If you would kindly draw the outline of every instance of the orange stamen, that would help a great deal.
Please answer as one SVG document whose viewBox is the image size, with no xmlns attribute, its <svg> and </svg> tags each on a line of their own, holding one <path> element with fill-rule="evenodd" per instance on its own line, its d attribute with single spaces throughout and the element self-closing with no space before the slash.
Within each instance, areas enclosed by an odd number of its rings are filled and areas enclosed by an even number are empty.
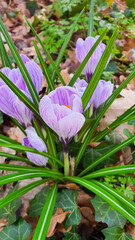
<svg viewBox="0 0 135 240">
<path fill-rule="evenodd" d="M 63 105 L 66 107 L 70 109 L 69 105 Z"/>
</svg>

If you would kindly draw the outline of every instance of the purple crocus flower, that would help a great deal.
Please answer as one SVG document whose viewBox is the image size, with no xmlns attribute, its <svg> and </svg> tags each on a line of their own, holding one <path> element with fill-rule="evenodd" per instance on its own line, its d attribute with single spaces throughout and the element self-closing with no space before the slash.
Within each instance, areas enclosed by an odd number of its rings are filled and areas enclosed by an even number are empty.
<svg viewBox="0 0 135 240">
<path fill-rule="evenodd" d="M 96 109 L 108 99 L 112 93 L 113 92 L 114 84 L 111 83 L 111 81 L 107 81 L 107 82 L 103 80 L 99 80 L 99 81 L 92 96 L 93 96 L 92 103 L 93 101 L 93 109 Z"/>
<path fill-rule="evenodd" d="M 106 45 L 101 41 L 88 61 L 84 68 L 84 72 L 86 76 L 88 82 L 89 82 L 93 74 L 100 59 L 106 47 Z M 81 38 L 78 39 L 76 43 L 76 55 L 80 63 L 82 62 L 88 53 L 99 37 L 99 36 L 94 37 L 96 38 L 90 37 L 88 37 L 84 40 Z M 111 57 L 109 57 L 108 62 L 109 62 Z"/>
<path fill-rule="evenodd" d="M 42 98 L 39 105 L 39 111 L 41 116 L 47 125 L 57 133 L 61 142 L 62 142 L 64 146 L 67 146 L 72 137 L 76 135 L 83 125 L 85 120 L 84 116 L 82 114 L 82 102 L 80 97 L 76 90 L 74 88 L 67 86 L 62 86 L 64 87 L 59 87 Z"/>
<path fill-rule="evenodd" d="M 15 94 L 5 83 L 1 78 L 0 81 L 0 94 L 1 98 L 0 103 L 0 110 L 6 114 L 13 117 L 14 118 L 19 121 L 22 125 L 26 127 L 31 124 L 33 114 L 25 104 L 19 99 L 18 98 Z M 30 61 L 26 56 L 22 54 L 21 57 L 31 77 L 37 92 L 39 92 L 42 83 L 43 77 L 42 71 L 36 63 Z M 24 94 L 32 101 L 32 100 L 24 80 L 21 74 L 19 69 L 11 69 L 7 67 L 4 67 L 2 71 Z"/>
<path fill-rule="evenodd" d="M 103 80 L 99 80 L 99 81 L 93 93 L 87 106 L 85 110 L 86 111 L 88 107 L 90 107 L 91 104 L 93 104 L 93 110 L 95 110 L 103 103 L 107 100 L 112 93 L 114 85 L 110 82 L 112 81 L 107 81 L 107 82 Z M 77 90 L 80 96 L 81 98 L 83 94 L 84 93 L 86 88 L 87 88 L 88 84 L 84 79 L 80 80 L 79 77 L 73 87 L 74 88 Z"/>
<path fill-rule="evenodd" d="M 33 127 L 29 127 L 25 130 L 27 134 L 27 137 L 24 137 L 22 141 L 22 145 L 25 146 L 29 147 L 34 148 L 40 152 L 47 152 L 47 148 L 45 144 L 42 139 L 38 136 L 34 128 Z M 46 165 L 47 161 L 48 163 L 48 158 L 44 156 L 37 154 L 32 153 L 30 152 L 26 152 L 27 158 L 32 162 L 37 165 Z"/>
</svg>

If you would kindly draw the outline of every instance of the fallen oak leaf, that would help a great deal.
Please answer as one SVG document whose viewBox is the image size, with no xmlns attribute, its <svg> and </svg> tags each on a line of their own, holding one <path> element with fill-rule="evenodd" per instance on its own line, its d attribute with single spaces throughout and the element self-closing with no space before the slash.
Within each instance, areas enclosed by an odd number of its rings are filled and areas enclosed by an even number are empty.
<svg viewBox="0 0 135 240">
<path fill-rule="evenodd" d="M 69 211 L 67 211 L 63 212 L 62 208 L 58 208 L 55 214 L 52 216 L 50 224 L 48 229 L 47 236 L 48 237 L 52 237 L 54 234 L 56 230 L 56 226 L 57 224 L 61 224 L 65 219 L 68 213 L 71 213 L 70 209 Z"/>
</svg>

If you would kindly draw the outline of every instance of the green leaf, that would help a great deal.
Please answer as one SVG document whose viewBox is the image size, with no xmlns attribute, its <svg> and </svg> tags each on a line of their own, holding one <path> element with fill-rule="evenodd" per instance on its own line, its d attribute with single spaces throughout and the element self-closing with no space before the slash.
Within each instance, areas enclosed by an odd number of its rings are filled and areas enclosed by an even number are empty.
<svg viewBox="0 0 135 240">
<path fill-rule="evenodd" d="M 13 203 L 13 201 L 15 202 L 14 200 L 23 195 L 34 188 L 50 180 L 49 178 L 45 178 L 47 179 L 43 179 L 41 180 L 35 181 L 17 190 L 16 191 L 9 194 L 7 196 L 0 200 L 0 209 L 4 207 L 11 202 Z"/>
<path fill-rule="evenodd" d="M 71 231 L 64 234 L 66 236 L 63 238 L 63 240 L 81 240 L 81 237 L 78 234 L 72 231 L 72 228 Z M 72 227 L 73 228 L 73 227 Z"/>
<path fill-rule="evenodd" d="M 5 48 L 4 44 L 2 40 L 1 35 L 0 36 L 0 50 L 1 48 L 0 55 L 2 63 L 2 67 L 9 67 L 11 70 L 13 68 L 10 60 Z"/>
<path fill-rule="evenodd" d="M 0 112 L 0 124 L 4 123 L 3 122 L 3 115 L 1 111 Z"/>
<path fill-rule="evenodd" d="M 79 224 L 81 219 L 81 215 L 77 205 L 77 198 L 78 192 L 74 190 L 63 190 L 59 193 L 58 194 L 56 202 L 55 209 L 59 208 L 60 207 L 65 211 L 71 210 L 71 211 L 70 215 L 69 213 L 65 221 L 65 227 L 66 229 L 71 226 L 76 225 L 78 225 Z"/>
<path fill-rule="evenodd" d="M 17 222 L 9 226 L 7 226 L 2 230 L 4 231 L 0 232 L 0 239 L 7 240 L 27 240 L 31 232 L 31 225 L 29 224 L 21 218 L 17 221 Z"/>
<path fill-rule="evenodd" d="M 60 51 L 56 61 L 56 67 L 58 68 L 60 63 L 63 56 L 68 43 L 71 37 L 75 27 L 81 15 L 83 14 L 84 10 L 85 9 L 83 9 L 76 19 L 72 27 L 67 35 L 66 34 L 65 40 Z M 53 74 L 53 81 L 55 78 L 55 74 Z"/>
<path fill-rule="evenodd" d="M 53 68 L 58 76 L 60 80 L 63 85 L 66 85 L 57 67 L 50 55 L 42 41 L 40 39 L 36 32 L 32 26 L 27 19 L 26 17 L 25 19 L 31 30 L 37 39 L 41 46 L 48 58 Z"/>
<path fill-rule="evenodd" d="M 128 233 L 123 232 L 123 229 L 122 229 L 118 227 L 114 226 L 115 227 L 111 227 L 103 229 L 102 231 L 105 237 L 105 240 L 111 240 L 109 239 L 114 240 L 133 240 L 132 236 Z"/>
<path fill-rule="evenodd" d="M 117 145 L 113 147 L 108 151 L 102 155 L 102 156 L 95 160 L 95 162 L 91 163 L 90 166 L 89 166 L 83 171 L 78 175 L 81 176 L 85 174 L 96 166 L 112 155 L 127 145 L 134 141 L 135 137 L 135 136 L 133 136 L 128 139 Z"/>
<path fill-rule="evenodd" d="M 93 163 L 95 164 L 95 162 L 98 158 L 102 157 L 105 153 L 111 150 L 114 145 L 109 145 L 104 142 L 101 143 L 101 144 L 94 148 L 90 148 L 86 149 L 86 151 L 83 156 L 81 160 L 81 162 L 84 168 L 85 169 Z M 116 155 L 111 155 L 111 156 L 106 158 L 105 160 L 100 163 L 94 168 L 92 169 L 95 170 L 100 169 L 104 167 L 106 165 L 113 164 L 117 162 L 118 160 L 118 159 Z"/>
<path fill-rule="evenodd" d="M 37 55 L 40 62 L 40 64 L 42 68 L 42 70 L 48 84 L 48 86 L 51 91 L 55 89 L 54 82 L 51 78 L 50 75 L 49 69 L 48 69 L 42 56 L 37 45 L 35 41 L 33 39 L 33 42 Z"/>
<path fill-rule="evenodd" d="M 102 131 L 96 134 L 95 135 L 91 140 L 93 142 L 99 141 L 101 139 L 110 132 L 110 129 L 113 130 L 118 126 L 121 124 L 126 122 L 130 120 L 128 119 L 133 119 L 135 114 L 135 105 L 134 105 L 126 111 L 121 115 L 112 123 L 107 127 L 109 128 L 106 128 Z"/>
<path fill-rule="evenodd" d="M 135 119 L 133 119 L 129 121 L 128 124 L 131 125 L 135 125 Z"/>
<path fill-rule="evenodd" d="M 45 203 L 40 217 L 38 223 L 33 237 L 32 240 L 38 240 L 36 239 L 41 240 L 46 239 L 46 237 L 48 229 L 50 223 L 54 208 L 57 194 L 57 183 L 55 183 L 51 189 L 46 199 L 46 202 Z"/>
<path fill-rule="evenodd" d="M 86 179 L 88 179 L 100 177 L 114 175 L 122 175 L 128 173 L 134 173 L 135 171 L 135 164 L 130 165 L 120 166 L 108 167 L 104 169 L 101 169 L 92 173 L 89 174 L 83 177 Z"/>
<path fill-rule="evenodd" d="M 40 100 L 37 92 L 33 83 L 32 79 L 31 79 L 29 74 L 25 66 L 25 65 L 22 60 L 19 53 L 14 44 L 3 23 L 0 19 L 0 29 L 7 43 L 14 58 L 18 66 L 24 80 L 27 86 L 33 100 L 36 106 L 38 106 L 39 100 Z"/>
<path fill-rule="evenodd" d="M 35 195 L 34 199 L 31 200 L 29 206 L 29 216 L 34 218 L 36 216 L 40 216 L 46 200 L 48 194 L 50 190 L 50 186 L 48 185 L 44 187 L 44 189 L 43 187 L 39 193 Z"/>
<path fill-rule="evenodd" d="M 38 8 L 38 6 L 36 0 L 31 1 L 27 0 L 26 1 L 26 7 L 30 12 L 31 16 L 33 16 L 35 12 Z"/>
<path fill-rule="evenodd" d="M 0 146 L 1 146 L 13 149 L 20 152 L 25 153 L 25 151 L 26 151 L 34 153 L 48 157 L 48 158 L 52 159 L 57 162 L 62 166 L 63 166 L 63 165 L 60 160 L 55 157 L 51 155 L 46 152 L 40 152 L 35 149 L 31 148 L 32 147 L 27 147 L 17 144 L 10 144 L 4 143 L 0 141 Z"/>
<path fill-rule="evenodd" d="M 58 179 L 60 178 L 56 175 L 53 175 L 49 173 L 43 172 L 45 171 L 41 172 L 35 172 L 33 173 L 25 171 L 26 172 L 14 173 L 10 174 L 0 177 L 0 186 L 1 186 L 8 183 L 18 181 L 25 179 L 27 179 L 39 177 L 48 177 L 46 178 L 50 177 L 49 178 L 55 177 L 53 178 Z"/>
<path fill-rule="evenodd" d="M 9 224 L 11 224 L 15 222 L 16 220 L 16 212 L 20 206 L 21 204 L 21 200 L 18 198 L 16 199 L 12 202 L 7 205 L 7 206 L 0 210 L 0 219 L 6 217 Z M 7 197 L 8 199 L 8 196 L 12 193 L 16 191 L 18 186 L 17 185 L 11 189 L 10 190 L 8 193 Z"/>
<path fill-rule="evenodd" d="M 77 177 L 66 177 L 64 178 L 70 181 L 74 182 L 80 185 L 81 185 L 87 189 L 93 192 L 104 200 L 120 213 L 132 223 L 135 224 L 135 211 L 134 213 L 131 209 L 120 202 L 111 194 L 104 189 L 99 186 L 92 181 L 90 181 Z"/>
<path fill-rule="evenodd" d="M 95 197 L 91 199 L 92 204 L 95 210 L 95 220 L 99 222 L 101 221 L 106 223 L 109 227 L 111 227 L 115 225 L 121 228 L 123 228 L 126 222 L 126 218 L 124 217 L 117 211 L 113 208 L 104 200 L 98 196 L 95 196 Z"/>
<path fill-rule="evenodd" d="M 91 0 L 90 3 L 89 15 L 88 26 L 88 34 L 86 35 L 93 37 L 93 33 L 94 23 L 94 0 Z"/>
<path fill-rule="evenodd" d="M 105 183 L 104 183 L 94 180 L 91 181 L 94 182 L 99 186 L 106 190 L 107 191 L 119 200 L 119 201 L 127 206 L 134 211 L 135 211 L 135 203 L 130 199 L 126 196 L 125 197 L 125 192 L 124 190 L 124 194 L 116 188 L 116 189 L 113 188 L 109 185 Z M 133 195 L 133 193 L 130 187 L 129 188 L 132 193 Z M 131 185 L 133 185 L 132 181 L 131 180 Z M 121 180 L 118 177 L 119 181 Z M 130 177 L 127 178 L 130 179 Z"/>
<path fill-rule="evenodd" d="M 31 166 L 33 167 L 29 166 L 15 165 L 9 164 L 0 164 L 0 170 L 13 171 L 18 171 L 20 172 L 25 171 L 33 173 L 35 172 L 50 173 L 50 174 L 52 177 L 54 173 L 54 175 L 63 176 L 63 174 L 57 171 L 49 169 L 50 168 L 38 166 L 37 167 L 33 166 L 35 167 Z"/>
</svg>

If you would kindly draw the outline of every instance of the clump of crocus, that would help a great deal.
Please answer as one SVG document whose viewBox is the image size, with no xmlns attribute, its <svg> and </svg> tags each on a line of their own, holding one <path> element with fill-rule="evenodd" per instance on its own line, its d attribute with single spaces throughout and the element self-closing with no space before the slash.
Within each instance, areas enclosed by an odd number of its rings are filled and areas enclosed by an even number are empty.
<svg viewBox="0 0 135 240">
<path fill-rule="evenodd" d="M 0 94 L 1 98 L 0 103 L 0 110 L 6 114 L 13 117 L 14 118 L 19 121 L 22 125 L 26 127 L 31 124 L 33 114 L 29 109 L 15 94 L 5 83 L 1 78 L 0 81 Z M 42 72 L 40 68 L 36 63 L 29 60 L 25 55 L 21 54 L 21 57 L 31 78 L 38 93 L 39 93 L 40 88 L 43 80 L 43 76 Z M 31 100 L 32 100 L 24 80 L 19 69 L 18 68 L 14 69 L 11 69 L 7 67 L 4 67 L 2 71 L 25 95 Z"/>
<path fill-rule="evenodd" d="M 85 112 L 87 108 L 90 107 L 91 104 L 93 104 L 93 109 L 94 111 L 102 104 L 107 100 L 112 93 L 114 86 L 111 82 L 112 81 L 107 81 L 107 82 L 103 80 L 99 80 L 99 81 L 93 93 L 85 110 Z M 78 78 L 76 82 L 73 87 L 77 90 L 81 98 L 86 89 L 88 85 L 88 83 L 84 80 L 83 79 L 81 80 Z"/>
<path fill-rule="evenodd" d="M 75 89 L 71 87 L 65 86 L 61 87 L 59 87 L 42 98 L 39 105 L 39 111 L 41 116 L 47 125 L 56 132 L 59 137 L 59 139 L 63 144 L 63 145 L 66 150 L 67 145 L 73 136 L 75 136 L 81 128 L 83 126 L 85 119 L 82 113 L 82 103 L 81 98 Z"/>
<path fill-rule="evenodd" d="M 24 137 L 22 141 L 22 145 L 25 146 L 29 147 L 34 148 L 40 152 L 47 152 L 47 148 L 44 142 L 37 134 L 34 128 L 33 127 L 29 127 L 25 130 L 27 134 L 27 137 Z M 30 152 L 26 152 L 27 158 L 32 162 L 37 165 L 42 165 L 40 166 L 44 165 L 45 166 L 48 161 L 48 158 L 44 156 L 37 154 L 35 154 Z"/>
<path fill-rule="evenodd" d="M 97 47 L 88 61 L 84 68 L 84 72 L 86 76 L 88 82 L 89 82 L 93 74 L 100 59 L 106 47 L 106 45 L 101 41 Z M 78 39 L 76 43 L 76 55 L 80 63 L 82 62 L 90 50 L 97 40 L 99 36 L 94 37 L 96 38 L 92 37 L 88 37 L 84 40 L 81 38 Z M 108 62 L 109 62 L 111 57 L 109 57 Z"/>
</svg>

